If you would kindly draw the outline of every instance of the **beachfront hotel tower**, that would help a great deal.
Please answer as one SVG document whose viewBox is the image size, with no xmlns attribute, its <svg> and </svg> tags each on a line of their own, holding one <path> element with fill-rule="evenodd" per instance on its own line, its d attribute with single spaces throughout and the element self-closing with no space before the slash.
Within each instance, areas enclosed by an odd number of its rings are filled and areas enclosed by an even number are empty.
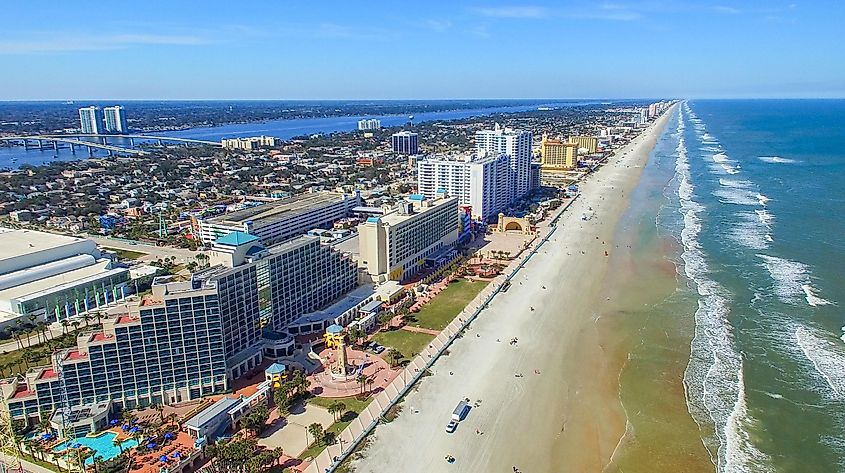
<svg viewBox="0 0 845 473">
<path fill-rule="evenodd" d="M 98 107 L 94 106 L 86 107 L 78 109 L 80 121 L 80 126 L 82 134 L 101 134 L 103 130 L 104 119 L 102 110 Z"/>
<path fill-rule="evenodd" d="M 427 200 L 422 194 L 413 194 L 395 208 L 378 217 L 371 217 L 358 227 L 360 262 L 368 274 L 375 279 L 402 281 L 412 276 L 427 265 L 431 267 L 438 267 L 453 256 L 453 247 L 458 238 L 459 223 L 458 202 L 457 197 L 446 197 L 442 191 L 438 199 Z"/>
<path fill-rule="evenodd" d="M 126 117 L 124 108 L 121 106 L 114 106 L 110 107 L 105 107 L 103 110 L 104 115 L 105 131 L 111 133 L 116 133 L 123 134 L 128 132 Z"/>
<path fill-rule="evenodd" d="M 418 192 L 431 200 L 444 190 L 449 196 L 457 197 L 460 205 L 469 206 L 473 217 L 478 220 L 485 221 L 495 217 L 510 205 L 512 193 L 510 189 L 511 161 L 506 154 L 480 156 L 476 155 L 435 156 L 429 157 L 417 162 Z"/>
<path fill-rule="evenodd" d="M 185 278 L 171 276 L 155 278 L 150 293 L 129 300 L 110 309 L 100 328 L 78 334 L 76 346 L 56 353 L 50 366 L 32 368 L 23 376 L 0 381 L 0 390 L 14 419 L 37 422 L 42 412 L 52 412 L 63 405 L 62 391 L 70 406 L 91 405 L 106 403 L 129 408 L 154 404 L 170 404 L 226 391 L 231 380 L 248 373 L 262 362 L 265 344 L 277 345 L 279 335 L 290 321 L 333 302 L 357 286 L 358 266 L 347 257 L 319 243 L 319 238 L 306 236 L 269 248 L 264 247 L 257 237 L 242 232 L 219 238 L 210 255 L 210 267 Z M 276 335 L 273 340 L 264 338 L 269 330 Z"/>
<path fill-rule="evenodd" d="M 483 156 L 491 155 L 496 156 L 503 154 L 508 156 L 510 171 L 508 189 L 510 202 L 516 200 L 530 192 L 532 134 L 527 131 L 516 130 L 509 128 L 503 128 L 497 123 L 493 130 L 484 130 L 476 132 L 475 138 L 476 142 L 476 154 Z"/>
<path fill-rule="evenodd" d="M 554 139 L 544 135 L 541 142 L 540 152 L 541 154 L 541 165 L 544 170 L 569 170 L 577 168 L 579 143 L 575 142 L 565 142 L 559 139 Z"/>
</svg>

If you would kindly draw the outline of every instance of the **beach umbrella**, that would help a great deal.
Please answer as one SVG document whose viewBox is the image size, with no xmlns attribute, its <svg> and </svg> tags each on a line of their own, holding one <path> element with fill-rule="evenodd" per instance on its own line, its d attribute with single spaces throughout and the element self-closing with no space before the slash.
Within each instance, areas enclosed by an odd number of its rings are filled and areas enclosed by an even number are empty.
<svg viewBox="0 0 845 473">
<path fill-rule="evenodd" d="M 160 462 L 165 463 L 167 462 L 167 456 L 162 455 L 159 459 Z"/>
<path fill-rule="evenodd" d="M 119 422 L 119 420 L 117 419 L 113 419 L 109 422 L 111 423 L 109 424 L 113 426 L 118 424 Z"/>
<path fill-rule="evenodd" d="M 181 456 L 180 452 L 176 451 L 178 452 L 173 453 L 172 456 L 174 458 L 180 458 Z"/>
<path fill-rule="evenodd" d="M 125 431 L 129 429 L 129 425 L 128 424 L 124 424 L 120 427 L 123 428 L 121 429 Z"/>
<path fill-rule="evenodd" d="M 82 444 L 80 443 L 75 443 L 73 447 L 74 448 L 81 448 L 82 446 Z"/>
<path fill-rule="evenodd" d="M 156 444 L 151 442 L 147 446 L 148 449 L 154 449 L 156 446 Z"/>
<path fill-rule="evenodd" d="M 136 427 L 129 428 L 130 432 L 134 433 L 139 431 L 140 430 L 139 427 L 135 426 Z"/>
<path fill-rule="evenodd" d="M 163 437 L 168 440 L 173 439 L 174 437 L 172 433 L 168 432 L 166 432 Z"/>
<path fill-rule="evenodd" d="M 50 433 L 46 433 L 41 436 L 42 441 L 43 440 L 47 440 L 50 439 L 51 435 Z"/>
</svg>

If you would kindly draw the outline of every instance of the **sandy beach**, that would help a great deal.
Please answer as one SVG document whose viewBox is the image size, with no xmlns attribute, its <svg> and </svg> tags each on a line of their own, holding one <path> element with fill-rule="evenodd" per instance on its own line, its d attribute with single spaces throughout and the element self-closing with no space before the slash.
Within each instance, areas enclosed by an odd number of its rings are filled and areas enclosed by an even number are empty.
<svg viewBox="0 0 845 473">
<path fill-rule="evenodd" d="M 596 309 L 606 298 L 605 282 L 608 266 L 606 252 L 619 251 L 613 241 L 616 224 L 628 205 L 628 196 L 637 184 L 648 156 L 674 108 L 612 157 L 606 165 L 580 184 L 582 194 L 561 218 L 556 233 L 518 274 L 508 292 L 499 294 L 466 333 L 434 367 L 434 375 L 426 378 L 404 401 L 401 415 L 389 424 L 378 426 L 362 458 L 351 464 L 356 472 L 511 472 L 514 466 L 525 472 L 601 471 L 609 462 L 625 430 L 625 416 L 619 400 L 618 385 L 619 368 L 612 344 L 604 343 L 596 327 Z M 465 397 L 478 402 L 454 434 L 446 434 L 445 427 L 456 404 Z M 585 222 L 580 217 L 591 208 L 594 216 Z M 457 460 L 451 465 L 443 458 L 450 454 Z"/>
</svg>

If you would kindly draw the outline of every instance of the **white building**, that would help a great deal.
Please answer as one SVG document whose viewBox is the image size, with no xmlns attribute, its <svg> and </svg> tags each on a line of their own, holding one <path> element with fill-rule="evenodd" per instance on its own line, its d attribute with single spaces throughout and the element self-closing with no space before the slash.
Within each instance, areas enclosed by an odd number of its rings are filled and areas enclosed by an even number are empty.
<svg viewBox="0 0 845 473">
<path fill-rule="evenodd" d="M 532 136 L 530 132 L 506 128 L 502 129 L 498 123 L 493 130 L 484 130 L 476 132 L 476 151 L 479 156 L 492 155 L 497 156 L 501 154 L 507 155 L 509 159 L 510 173 L 508 187 L 510 202 L 519 199 L 530 191 L 531 173 L 530 175 L 531 160 Z"/>
<path fill-rule="evenodd" d="M 30 324 L 30 317 L 51 322 L 64 319 L 122 299 L 127 295 L 125 287 L 130 278 L 128 268 L 115 267 L 110 259 L 103 257 L 93 241 L 80 238 L 35 231 L 0 228 L 0 327 L 15 324 L 18 319 Z"/>
<path fill-rule="evenodd" d="M 127 133 L 128 129 L 126 119 L 124 108 L 121 106 L 115 106 L 111 107 L 105 107 L 103 110 L 104 114 L 105 128 L 106 132 L 121 133 Z"/>
<path fill-rule="evenodd" d="M 351 195 L 328 192 L 315 192 L 302 194 L 261 205 L 240 210 L 209 219 L 199 220 L 199 232 L 203 243 L 210 246 L 219 237 L 238 231 L 259 237 L 264 244 L 277 243 L 301 235 L 314 228 L 330 228 L 334 222 L 351 215 L 352 208 L 363 205 L 359 194 Z"/>
<path fill-rule="evenodd" d="M 376 119 L 363 119 L 358 121 L 358 130 L 364 131 L 367 130 L 376 130 L 381 128 L 381 124 L 380 120 Z"/>
<path fill-rule="evenodd" d="M 418 272 L 422 267 L 438 265 L 438 262 L 451 260 L 454 245 L 457 240 L 459 223 L 458 198 L 441 196 L 433 200 L 426 199 L 423 195 L 415 194 L 399 204 L 399 206 L 379 217 L 371 217 L 358 227 L 359 239 L 359 265 L 363 267 L 369 275 L 380 280 L 404 280 Z"/>
<path fill-rule="evenodd" d="M 482 156 L 475 155 L 431 157 L 418 161 L 418 192 L 428 198 L 434 198 L 442 191 L 459 199 L 459 204 L 470 206 L 473 218 L 486 221 L 508 207 L 511 201 L 509 187 L 511 166 L 509 157 L 503 154 Z"/>
<path fill-rule="evenodd" d="M 99 107 L 91 106 L 89 107 L 79 108 L 79 115 L 81 128 L 81 132 L 85 134 L 101 134 L 103 131 L 103 126 L 104 120 L 102 111 Z"/>
<path fill-rule="evenodd" d="M 262 135 L 257 137 L 238 138 L 226 139 L 221 139 L 221 146 L 225 149 L 236 149 L 249 151 L 263 147 L 274 147 L 276 144 L 274 137 L 266 136 Z"/>
</svg>

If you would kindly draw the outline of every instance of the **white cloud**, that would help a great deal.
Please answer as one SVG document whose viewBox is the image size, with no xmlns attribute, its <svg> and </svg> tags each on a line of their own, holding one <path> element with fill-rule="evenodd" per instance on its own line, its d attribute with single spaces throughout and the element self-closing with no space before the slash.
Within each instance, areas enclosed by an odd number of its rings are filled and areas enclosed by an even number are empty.
<svg viewBox="0 0 845 473">
<path fill-rule="evenodd" d="M 498 18 L 545 18 L 549 16 L 548 12 L 545 8 L 536 6 L 504 6 L 502 7 L 486 7 L 474 9 L 477 13 L 483 16 Z"/>
<path fill-rule="evenodd" d="M 721 6 L 716 6 L 715 5 L 714 10 L 720 13 L 732 14 L 736 14 L 740 13 L 740 10 L 736 8 L 728 6 L 723 6 L 719 5 Z"/>
<path fill-rule="evenodd" d="M 122 49 L 138 46 L 149 45 L 165 45 L 186 46 L 207 44 L 211 42 L 207 39 L 199 36 L 187 35 L 131 34 L 89 34 L 69 33 L 67 34 L 39 34 L 38 38 L 20 39 L 0 39 L 0 54 L 8 55 L 17 54 L 27 54 L 60 52 L 109 50 Z"/>
<path fill-rule="evenodd" d="M 429 19 L 424 23 L 426 27 L 436 32 L 443 32 L 451 28 L 452 22 L 448 20 L 443 20 Z"/>
</svg>

